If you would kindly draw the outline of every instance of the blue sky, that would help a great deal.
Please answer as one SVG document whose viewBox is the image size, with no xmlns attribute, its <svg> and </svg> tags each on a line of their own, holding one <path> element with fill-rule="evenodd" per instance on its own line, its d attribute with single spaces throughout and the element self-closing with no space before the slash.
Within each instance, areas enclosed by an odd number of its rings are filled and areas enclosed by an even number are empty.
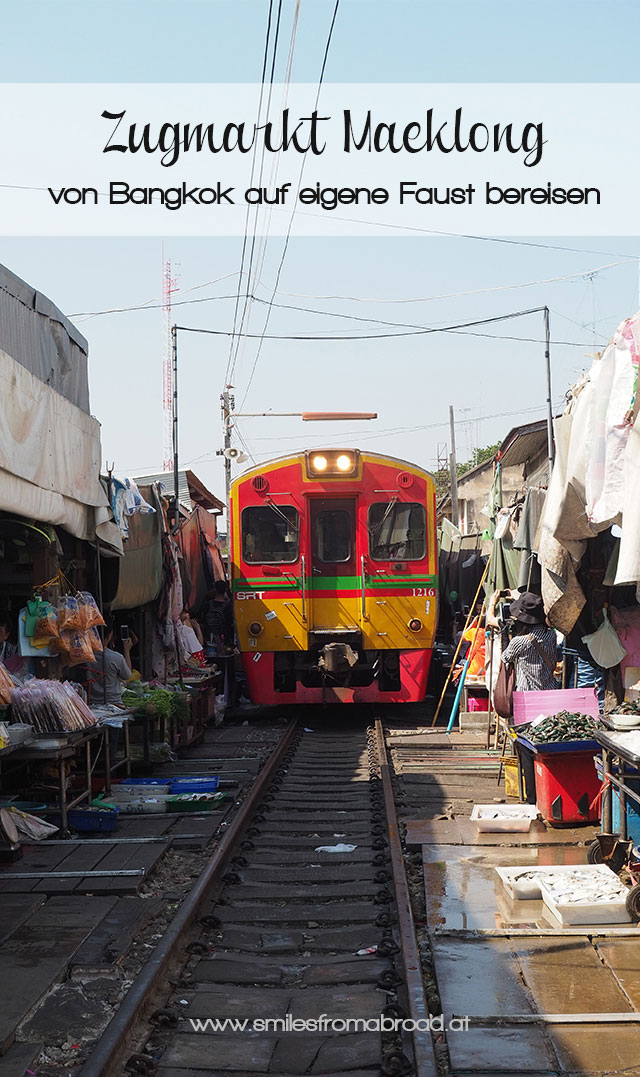
<svg viewBox="0 0 640 1077">
<path fill-rule="evenodd" d="M 280 281 L 279 302 L 370 318 L 434 326 L 549 304 L 553 339 L 552 358 L 556 402 L 621 319 L 638 309 L 638 242 L 636 238 L 535 238 L 536 246 L 458 238 L 292 239 Z M 448 404 L 454 403 L 459 417 L 459 455 L 502 438 L 512 426 L 545 413 L 542 344 L 474 336 L 439 335 L 374 341 L 292 343 L 266 340 L 246 403 L 249 410 L 370 409 L 381 413 L 377 424 L 303 428 L 296 419 L 244 420 L 240 428 L 257 459 L 310 443 L 360 444 L 433 466 L 439 445 L 447 439 Z M 640 5 L 609 0 L 522 0 L 431 3 L 427 0 L 341 0 L 325 81 L 590 82 L 625 81 L 625 42 L 639 39 Z M 264 0 L 114 0 L 2 1 L 1 61 L 4 82 L 101 81 L 255 81 L 260 75 L 268 3 Z M 103 424 L 103 453 L 124 474 L 160 468 L 161 455 L 160 387 L 163 344 L 161 313 L 152 310 L 75 319 L 89 340 L 92 409 Z M 0 261 L 41 290 L 70 315 L 144 303 L 160 294 L 162 240 L 87 239 L 0 239 Z M 229 346 L 220 338 L 187 336 L 181 343 L 181 455 L 216 492 L 220 492 L 218 401 Z M 198 287 L 239 270 L 241 239 L 172 239 L 164 248 L 179 272 L 183 299 L 231 294 L 238 278 Z M 292 79 L 316 81 L 334 0 L 302 0 Z M 361 323 L 291 310 L 274 310 L 269 333 L 351 331 Z M 230 328 L 234 301 L 215 299 L 177 312 L 180 323 L 208 328 Z M 283 240 L 275 237 L 268 242 L 260 295 L 270 297 Z M 490 327 L 495 334 L 540 338 L 541 317 Z M 255 359 L 255 344 L 248 343 L 238 364 L 236 386 L 241 400 Z M 295 4 L 284 0 L 278 75 L 282 73 Z M 567 276 L 572 279 L 518 289 L 504 286 Z M 389 300 L 454 295 L 408 306 Z M 260 331 L 264 315 L 256 303 L 249 328 Z M 627 262 L 587 277 L 588 271 L 616 262 Z M 363 300 L 303 298 L 329 295 Z"/>
</svg>

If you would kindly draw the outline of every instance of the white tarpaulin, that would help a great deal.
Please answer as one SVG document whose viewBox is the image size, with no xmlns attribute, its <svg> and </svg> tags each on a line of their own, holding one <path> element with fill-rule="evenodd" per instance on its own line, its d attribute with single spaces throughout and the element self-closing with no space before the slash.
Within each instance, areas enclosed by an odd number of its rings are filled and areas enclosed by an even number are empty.
<svg viewBox="0 0 640 1077">
<path fill-rule="evenodd" d="M 99 422 L 38 379 L 4 352 L 0 350 L 0 510 L 63 527 L 78 538 L 92 541 L 96 534 L 96 515 L 104 522 L 108 501 L 99 480 L 101 454 Z"/>
</svg>

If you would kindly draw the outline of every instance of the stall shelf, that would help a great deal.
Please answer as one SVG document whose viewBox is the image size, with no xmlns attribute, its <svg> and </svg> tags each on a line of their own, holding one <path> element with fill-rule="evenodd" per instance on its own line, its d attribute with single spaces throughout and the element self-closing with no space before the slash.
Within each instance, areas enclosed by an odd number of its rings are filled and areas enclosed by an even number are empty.
<svg viewBox="0 0 640 1077">
<path fill-rule="evenodd" d="M 62 832 L 67 831 L 68 812 L 78 804 L 92 798 L 92 747 L 96 746 L 99 750 L 102 745 L 93 743 L 104 741 L 107 727 L 93 726 L 84 731 L 65 735 L 67 742 L 63 747 L 42 749 L 33 744 L 23 747 L 18 747 L 12 754 L 12 759 L 16 764 L 27 766 L 35 762 L 51 761 L 57 765 L 58 777 L 58 797 Z M 84 774 L 86 780 L 82 788 L 72 799 L 68 799 L 65 763 L 80 750 L 84 750 L 85 759 Z"/>
<path fill-rule="evenodd" d="M 613 825 L 612 812 L 612 788 L 619 790 L 625 801 L 631 801 L 640 809 L 640 793 L 637 787 L 631 787 L 625 779 L 632 776 L 637 779 L 640 775 L 640 750 L 635 750 L 629 745 L 636 744 L 639 732 L 635 732 L 636 741 L 629 740 L 629 733 L 610 730 L 599 730 L 595 734 L 602 753 L 602 833 L 611 833 Z M 623 770 L 616 774 L 614 760 L 619 760 L 618 766 L 626 764 L 636 772 L 631 776 Z"/>
</svg>

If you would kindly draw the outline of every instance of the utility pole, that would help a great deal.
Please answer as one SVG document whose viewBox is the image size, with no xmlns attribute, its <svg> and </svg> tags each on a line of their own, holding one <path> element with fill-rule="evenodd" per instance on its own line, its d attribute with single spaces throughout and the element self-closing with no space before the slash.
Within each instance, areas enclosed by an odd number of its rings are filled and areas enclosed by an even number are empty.
<svg viewBox="0 0 640 1077">
<path fill-rule="evenodd" d="M 553 412 L 551 378 L 550 349 L 550 325 L 549 308 L 545 306 L 543 312 L 545 347 L 546 382 L 547 394 L 547 430 L 549 473 L 549 482 L 551 479 L 554 463 Z"/>
<path fill-rule="evenodd" d="M 172 361 L 171 370 L 172 437 L 174 492 L 174 515 L 172 523 L 172 532 L 177 531 L 179 520 L 179 484 L 178 461 L 178 348 L 177 325 L 171 328 L 171 355 Z"/>
<path fill-rule="evenodd" d="M 457 485 L 457 467 L 455 437 L 455 432 L 454 411 L 453 406 L 449 405 L 450 431 L 450 468 L 451 490 L 452 520 L 453 525 L 458 527 L 459 523 L 458 492 Z"/>
<path fill-rule="evenodd" d="M 235 397 L 229 393 L 229 385 L 220 396 L 223 428 L 223 449 L 222 453 L 224 461 L 225 479 L 225 500 L 227 512 L 227 557 L 228 573 L 230 576 L 231 555 L 230 540 L 230 495 L 232 458 L 230 453 L 231 445 L 231 414 L 235 405 Z"/>
</svg>

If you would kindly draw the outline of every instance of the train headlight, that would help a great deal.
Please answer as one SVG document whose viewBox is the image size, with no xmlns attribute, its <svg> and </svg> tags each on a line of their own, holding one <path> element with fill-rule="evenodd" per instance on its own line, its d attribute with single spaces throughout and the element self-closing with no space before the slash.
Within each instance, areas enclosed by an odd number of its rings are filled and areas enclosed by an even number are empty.
<svg viewBox="0 0 640 1077">
<path fill-rule="evenodd" d="M 311 479 L 330 478 L 348 479 L 357 477 L 359 466 L 359 450 L 329 449 L 327 450 L 311 450 L 305 453 L 305 464 L 307 477 Z"/>
<path fill-rule="evenodd" d="M 413 632 L 418 632 L 423 628 L 422 623 L 420 619 L 416 618 L 412 618 L 408 623 L 409 629 Z"/>
<path fill-rule="evenodd" d="M 254 621 L 249 626 L 249 632 L 251 636 L 257 636 L 262 632 L 263 628 L 262 624 L 258 622 Z"/>
</svg>

